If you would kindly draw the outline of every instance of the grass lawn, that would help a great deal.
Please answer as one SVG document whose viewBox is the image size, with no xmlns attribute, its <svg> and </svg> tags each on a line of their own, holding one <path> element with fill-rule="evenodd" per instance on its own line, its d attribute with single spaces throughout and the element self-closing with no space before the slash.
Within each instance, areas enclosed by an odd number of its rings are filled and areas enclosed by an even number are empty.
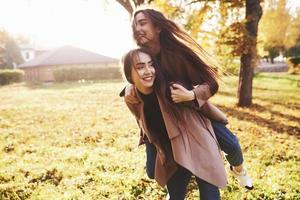
<svg viewBox="0 0 300 200">
<path fill-rule="evenodd" d="M 158 186 L 153 180 L 149 180 L 145 173 L 145 148 L 137 146 L 139 132 L 135 120 L 118 94 L 125 84 L 122 80 L 91 83 L 65 83 L 45 85 L 29 85 L 24 83 L 5 86 L 0 87 L 0 199 L 78 199 L 82 200 L 97 199 L 114 199 L 118 200 L 137 199 L 165 199 L 166 191 Z M 217 105 L 227 114 L 230 122 L 228 126 L 238 137 L 244 152 L 245 163 L 249 173 L 254 179 L 255 190 L 249 191 L 239 188 L 235 180 L 229 175 L 229 185 L 221 191 L 222 199 L 226 200 L 259 199 L 275 199 L 279 200 L 288 199 L 300 199 L 300 94 L 300 76 L 283 74 L 257 74 L 254 80 L 253 89 L 253 105 L 249 108 L 237 108 L 236 103 L 237 77 L 227 77 L 223 79 L 220 92 L 211 99 Z M 198 193 L 194 182 L 191 182 L 187 199 L 197 199 Z"/>
</svg>

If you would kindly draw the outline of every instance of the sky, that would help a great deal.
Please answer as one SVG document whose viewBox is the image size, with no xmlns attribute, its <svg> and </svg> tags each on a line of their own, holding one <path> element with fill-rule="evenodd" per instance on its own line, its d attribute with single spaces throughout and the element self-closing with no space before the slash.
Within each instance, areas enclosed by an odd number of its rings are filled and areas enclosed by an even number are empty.
<svg viewBox="0 0 300 200">
<path fill-rule="evenodd" d="M 134 43 L 132 39 L 130 24 L 130 17 L 126 10 L 114 0 L 0 0 L 0 29 L 5 29 L 11 34 L 15 36 L 20 34 L 31 38 L 38 47 L 47 48 L 52 48 L 67 45 L 71 45 L 98 53 L 109 57 L 119 58 L 129 49 L 133 47 Z"/>
<path fill-rule="evenodd" d="M 38 47 L 47 48 L 52 48 L 67 45 L 71 45 L 98 53 L 104 55 L 116 58 L 120 58 L 127 50 L 134 47 L 134 43 L 132 39 L 130 24 L 130 17 L 126 10 L 114 0 L 0 0 L 0 29 L 4 28 L 11 34 L 15 36 L 20 34 L 31 38 Z M 300 6 L 300 0 L 289 0 L 289 4 L 292 10 Z"/>
</svg>

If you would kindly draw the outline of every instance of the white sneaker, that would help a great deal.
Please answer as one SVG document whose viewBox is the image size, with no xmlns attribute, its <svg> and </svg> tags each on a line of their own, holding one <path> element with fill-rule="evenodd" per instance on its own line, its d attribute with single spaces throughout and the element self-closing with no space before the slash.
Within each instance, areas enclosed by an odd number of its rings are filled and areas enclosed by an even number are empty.
<svg viewBox="0 0 300 200">
<path fill-rule="evenodd" d="M 170 197 L 169 192 L 166 197 L 166 200 L 170 200 Z"/>
<path fill-rule="evenodd" d="M 229 172 L 235 177 L 236 177 L 239 183 L 239 184 L 241 187 L 245 187 L 246 189 L 251 190 L 254 188 L 252 182 L 251 178 L 250 178 L 245 170 L 241 171 L 243 172 L 238 172 L 234 170 L 234 169 L 230 164 L 228 167 Z"/>
</svg>

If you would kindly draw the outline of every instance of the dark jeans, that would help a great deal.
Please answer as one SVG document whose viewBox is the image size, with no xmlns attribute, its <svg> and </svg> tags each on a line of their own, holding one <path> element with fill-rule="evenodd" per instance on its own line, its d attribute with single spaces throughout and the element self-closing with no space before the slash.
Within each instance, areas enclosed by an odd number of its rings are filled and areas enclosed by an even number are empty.
<svg viewBox="0 0 300 200">
<path fill-rule="evenodd" d="M 186 193 L 186 189 L 192 175 L 192 173 L 186 169 L 180 166 L 179 166 L 177 171 L 175 173 L 169 180 L 167 184 L 167 186 L 168 192 L 170 196 L 170 200 L 184 200 Z M 196 181 L 199 189 L 200 195 L 200 199 L 203 200 L 220 200 L 220 193 L 218 187 L 215 186 L 201 179 L 196 177 Z"/>
<path fill-rule="evenodd" d="M 218 122 L 212 121 L 211 120 L 212 126 L 219 144 L 222 151 L 224 151 L 227 155 L 225 156 L 229 163 L 233 166 L 237 166 L 243 163 L 243 156 L 239 142 L 237 138 L 224 124 Z M 156 150 L 154 146 L 148 142 L 146 142 L 146 154 L 147 158 L 146 163 L 146 171 L 149 178 L 153 179 L 154 177 L 155 164 L 156 154 Z"/>
</svg>

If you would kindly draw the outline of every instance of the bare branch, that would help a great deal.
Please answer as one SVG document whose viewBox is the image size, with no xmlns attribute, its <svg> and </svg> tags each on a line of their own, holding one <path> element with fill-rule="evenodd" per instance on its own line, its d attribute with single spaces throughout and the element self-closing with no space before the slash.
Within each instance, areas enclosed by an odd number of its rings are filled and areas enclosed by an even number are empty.
<svg viewBox="0 0 300 200">
<path fill-rule="evenodd" d="M 130 0 L 115 0 L 122 5 L 128 12 L 131 16 L 133 12 L 133 8 L 130 2 Z"/>
</svg>

